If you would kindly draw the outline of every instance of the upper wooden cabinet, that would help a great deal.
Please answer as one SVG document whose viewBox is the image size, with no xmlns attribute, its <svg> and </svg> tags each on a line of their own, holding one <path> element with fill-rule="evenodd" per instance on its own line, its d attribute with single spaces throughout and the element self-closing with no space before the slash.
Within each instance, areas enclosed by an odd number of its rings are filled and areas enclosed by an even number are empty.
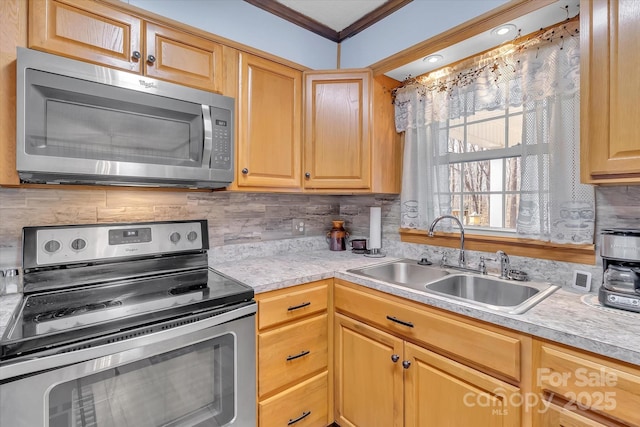
<svg viewBox="0 0 640 427">
<path fill-rule="evenodd" d="M 353 70 L 349 71 L 336 70 L 320 72 L 305 72 L 304 159 L 305 180 L 304 187 L 310 189 L 369 189 L 371 185 L 371 138 L 370 134 L 371 116 L 371 72 L 366 70 L 358 71 Z"/>
<path fill-rule="evenodd" d="M 32 0 L 30 4 L 29 23 L 29 47 L 87 62 L 91 62 L 193 87 L 211 91 L 221 92 L 224 83 L 222 70 L 223 46 L 210 40 L 162 25 L 142 20 L 134 16 L 97 2 L 85 0 Z"/>
<path fill-rule="evenodd" d="M 142 56 L 142 20 L 131 15 L 96 2 L 84 0 L 31 0 L 29 4 L 29 47 L 87 62 L 91 62 L 133 72 L 142 72 L 141 60 L 134 57 L 137 53 Z"/>
<path fill-rule="evenodd" d="M 238 101 L 238 129 L 236 186 L 243 189 L 250 187 L 271 188 L 284 188 L 297 191 L 301 190 L 301 154 L 302 122 L 301 118 L 302 106 L 302 72 L 286 66 L 246 53 L 240 53 L 239 57 L 240 87 Z"/>
<path fill-rule="evenodd" d="M 144 74 L 150 77 L 156 78 L 210 91 L 222 92 L 223 80 L 222 64 L 223 58 L 223 46 L 212 41 L 161 25 L 145 22 L 145 35 Z"/>
<path fill-rule="evenodd" d="M 615 184 L 640 183 L 640 128 L 638 124 L 640 109 L 636 94 L 640 93 L 640 77 L 637 72 L 640 67 L 640 58 L 637 54 L 640 37 L 640 3 L 636 0 L 582 0 L 580 5 L 581 39 L 581 177 L 583 182 Z"/>
</svg>

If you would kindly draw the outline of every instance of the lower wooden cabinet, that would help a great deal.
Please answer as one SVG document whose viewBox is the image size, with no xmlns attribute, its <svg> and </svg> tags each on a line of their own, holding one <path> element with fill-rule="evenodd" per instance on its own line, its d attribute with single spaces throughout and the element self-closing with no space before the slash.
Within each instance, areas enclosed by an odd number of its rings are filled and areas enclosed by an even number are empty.
<svg viewBox="0 0 640 427">
<path fill-rule="evenodd" d="M 598 426 L 602 425 L 615 426 L 640 426 L 640 367 L 617 362 L 581 351 L 542 341 L 536 341 L 534 348 L 536 364 L 535 384 L 537 388 L 537 394 L 544 399 L 539 407 L 536 425 L 541 427 L 564 426 Z"/>
<path fill-rule="evenodd" d="M 336 422 L 342 427 L 352 426 L 373 427 L 403 427 L 403 375 L 400 358 L 403 352 L 403 340 L 340 314 L 335 314 L 335 353 L 334 360 L 335 384 Z"/>
<path fill-rule="evenodd" d="M 258 409 L 259 425 L 265 427 L 287 426 L 324 427 L 329 424 L 328 417 L 328 372 L 324 371 L 320 374 L 302 382 L 270 398 L 260 401 Z"/>
<path fill-rule="evenodd" d="M 640 427 L 640 367 L 620 362 L 436 309 L 335 278 L 256 295 L 258 306 L 258 410 L 260 427 L 292 426 L 307 427 L 329 426 L 334 422 L 343 427 L 430 427 L 434 426 L 513 427 Z"/>
<path fill-rule="evenodd" d="M 432 426 L 458 426 L 517 427 L 521 426 L 520 389 L 448 358 L 410 343 L 405 343 L 403 356 L 405 412 L 405 427 Z"/>
<path fill-rule="evenodd" d="M 596 421 L 592 420 L 553 403 L 548 403 L 545 410 L 541 415 L 541 425 L 549 427 L 603 427 L 607 425 Z"/>
<path fill-rule="evenodd" d="M 258 426 L 263 427 L 288 426 L 312 427 L 327 426 L 333 422 L 332 409 L 332 381 L 329 372 L 331 354 L 329 348 L 331 343 L 329 318 L 333 315 L 328 310 L 332 279 L 328 279 L 256 295 L 258 304 L 257 327 L 257 386 Z"/>
<path fill-rule="evenodd" d="M 421 341 L 430 336 L 427 330 L 439 327 L 438 317 L 425 308 L 424 314 L 411 304 L 402 304 L 390 296 L 384 301 L 376 301 L 377 292 L 364 289 L 353 293 L 355 286 L 336 279 L 335 294 L 334 372 L 336 421 L 341 427 L 396 427 L 441 426 L 520 427 L 523 423 L 520 387 L 507 382 L 432 350 L 440 348 L 457 348 L 436 340 L 422 345 L 412 341 L 418 336 Z M 384 330 L 377 327 L 382 318 L 391 317 L 399 321 L 399 312 L 411 317 L 403 317 L 404 333 L 390 325 Z M 446 341 L 467 340 L 466 329 L 455 329 L 451 323 Z M 477 348 L 470 346 L 463 352 L 463 359 L 473 361 Z M 513 376 L 520 376 L 520 365 L 517 366 L 517 375 L 508 364 L 503 368 Z M 503 360 L 508 361 L 515 357 L 520 361 L 519 352 L 514 355 L 504 355 Z M 376 302 L 386 305 L 382 311 L 389 314 L 383 316 Z M 495 332 L 484 339 L 499 339 Z M 484 366 L 484 355 L 478 355 Z M 431 316 L 421 320 L 420 315 Z"/>
</svg>

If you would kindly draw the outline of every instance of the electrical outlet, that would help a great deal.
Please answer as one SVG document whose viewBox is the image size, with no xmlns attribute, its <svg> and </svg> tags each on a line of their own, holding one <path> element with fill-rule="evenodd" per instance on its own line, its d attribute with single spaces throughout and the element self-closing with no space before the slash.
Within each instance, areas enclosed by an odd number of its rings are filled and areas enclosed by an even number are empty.
<svg viewBox="0 0 640 427">
<path fill-rule="evenodd" d="M 305 223 L 303 219 L 293 219 L 292 222 L 292 235 L 304 235 L 305 233 Z"/>
</svg>

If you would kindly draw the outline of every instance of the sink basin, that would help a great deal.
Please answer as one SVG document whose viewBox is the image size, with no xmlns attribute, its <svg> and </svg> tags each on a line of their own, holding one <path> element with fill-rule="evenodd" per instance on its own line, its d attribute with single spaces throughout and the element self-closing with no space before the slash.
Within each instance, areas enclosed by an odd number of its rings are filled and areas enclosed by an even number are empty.
<svg viewBox="0 0 640 427">
<path fill-rule="evenodd" d="M 424 291 L 424 285 L 449 275 L 446 270 L 430 266 L 419 265 L 416 260 L 408 260 L 402 260 L 356 269 L 347 270 L 347 272 L 370 278 L 409 287 L 415 289 Z"/>
<path fill-rule="evenodd" d="M 435 294 L 462 301 L 492 310 L 513 314 L 520 314 L 526 311 L 558 289 L 559 287 L 548 283 L 536 282 L 519 282 L 511 280 L 505 280 L 486 275 L 451 272 L 439 267 L 418 265 L 416 260 L 405 259 L 362 268 L 346 270 L 350 273 L 398 285 L 427 293 Z"/>
<path fill-rule="evenodd" d="M 488 308 L 513 314 L 520 314 L 526 311 L 545 298 L 559 288 L 558 286 L 537 282 L 519 282 L 503 280 L 498 278 L 468 274 L 454 274 L 424 285 L 427 291 L 461 300 Z"/>
</svg>

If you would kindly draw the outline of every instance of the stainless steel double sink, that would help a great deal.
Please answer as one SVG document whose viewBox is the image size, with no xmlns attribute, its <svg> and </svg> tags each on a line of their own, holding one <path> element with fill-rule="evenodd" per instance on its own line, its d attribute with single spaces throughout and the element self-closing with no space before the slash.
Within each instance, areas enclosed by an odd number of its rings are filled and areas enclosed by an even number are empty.
<svg viewBox="0 0 640 427">
<path fill-rule="evenodd" d="M 459 300 L 485 308 L 511 314 L 520 314 L 526 311 L 558 289 L 558 286 L 541 282 L 518 282 L 481 274 L 467 273 L 432 266 L 420 265 L 414 260 L 404 259 L 357 269 L 346 270 L 349 273 L 390 283 L 427 293 L 431 293 Z"/>
</svg>

